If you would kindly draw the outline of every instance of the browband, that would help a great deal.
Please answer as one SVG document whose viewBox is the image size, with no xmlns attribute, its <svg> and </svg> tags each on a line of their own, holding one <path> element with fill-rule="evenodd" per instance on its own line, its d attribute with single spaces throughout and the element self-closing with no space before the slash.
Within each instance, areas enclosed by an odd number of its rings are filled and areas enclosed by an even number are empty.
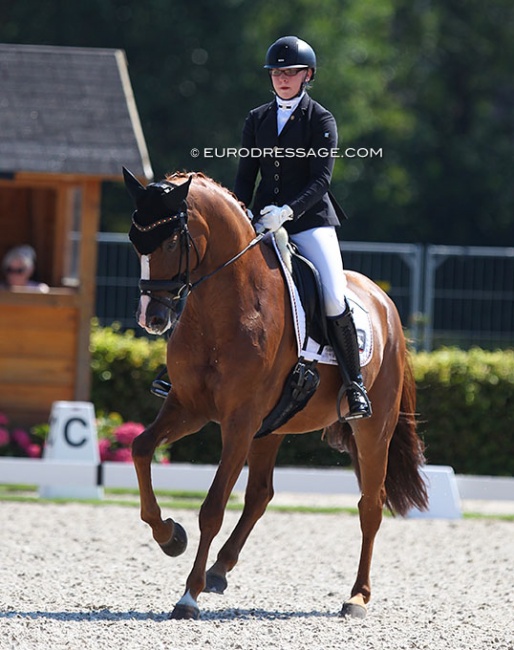
<svg viewBox="0 0 514 650">
<path fill-rule="evenodd" d="M 137 230 L 144 233 L 153 230 L 158 227 L 165 224 L 170 223 L 173 221 L 184 217 L 185 213 L 182 211 L 178 213 L 178 214 L 160 219 L 153 223 L 146 226 L 142 226 L 135 221 L 134 216 L 132 216 L 132 223 Z"/>
</svg>

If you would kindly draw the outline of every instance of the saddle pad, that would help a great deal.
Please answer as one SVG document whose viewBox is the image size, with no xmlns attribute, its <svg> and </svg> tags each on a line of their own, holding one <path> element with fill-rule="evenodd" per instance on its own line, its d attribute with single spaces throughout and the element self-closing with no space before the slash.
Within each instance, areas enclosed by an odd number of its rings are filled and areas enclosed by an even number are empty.
<svg viewBox="0 0 514 650">
<path fill-rule="evenodd" d="M 297 289 L 274 236 L 272 240 L 275 251 L 279 260 L 289 293 L 298 350 L 298 357 L 303 356 L 307 361 L 316 360 L 320 363 L 334 365 L 338 365 L 332 347 L 326 345 L 319 354 L 320 344 L 309 337 L 305 345 L 306 331 L 306 318 L 304 309 Z M 369 363 L 372 357 L 373 343 L 371 320 L 368 312 L 362 303 L 352 291 L 347 289 L 346 296 L 353 311 L 353 315 L 358 337 L 361 368 Z"/>
</svg>

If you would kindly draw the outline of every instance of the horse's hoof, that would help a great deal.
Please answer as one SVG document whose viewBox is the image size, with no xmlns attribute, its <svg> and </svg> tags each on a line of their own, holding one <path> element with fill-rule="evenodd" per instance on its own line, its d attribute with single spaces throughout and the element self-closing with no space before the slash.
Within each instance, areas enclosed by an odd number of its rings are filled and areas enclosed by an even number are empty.
<svg viewBox="0 0 514 650">
<path fill-rule="evenodd" d="M 367 613 L 367 608 L 363 605 L 362 605 L 348 601 L 343 604 L 340 614 L 341 617 L 354 618 L 362 619 L 366 617 Z"/>
<path fill-rule="evenodd" d="M 188 541 L 185 529 L 178 523 L 169 519 L 165 521 L 171 521 L 173 524 L 173 533 L 171 538 L 168 542 L 159 545 L 165 554 L 172 557 L 176 557 L 182 554 L 186 550 Z"/>
<path fill-rule="evenodd" d="M 212 573 L 208 571 L 206 574 L 206 584 L 203 592 L 212 593 L 223 594 L 228 585 L 227 581 L 225 577 L 218 574 Z"/>
<path fill-rule="evenodd" d="M 183 620 L 196 620 L 200 618 L 200 612 L 199 608 L 189 605 L 177 604 L 174 608 L 170 615 L 170 619 Z"/>
</svg>

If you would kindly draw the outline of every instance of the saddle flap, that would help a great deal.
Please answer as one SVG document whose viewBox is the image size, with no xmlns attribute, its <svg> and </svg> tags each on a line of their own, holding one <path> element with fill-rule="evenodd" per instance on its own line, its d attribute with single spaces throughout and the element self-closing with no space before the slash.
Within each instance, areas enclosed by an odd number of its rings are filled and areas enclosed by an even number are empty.
<svg viewBox="0 0 514 650">
<path fill-rule="evenodd" d="M 328 344 L 328 340 L 326 322 L 324 315 L 323 300 L 323 291 L 319 273 L 312 263 L 304 257 L 300 255 L 294 247 L 291 247 L 292 275 L 304 309 L 306 318 L 306 336 L 312 338 L 322 344 Z"/>
</svg>

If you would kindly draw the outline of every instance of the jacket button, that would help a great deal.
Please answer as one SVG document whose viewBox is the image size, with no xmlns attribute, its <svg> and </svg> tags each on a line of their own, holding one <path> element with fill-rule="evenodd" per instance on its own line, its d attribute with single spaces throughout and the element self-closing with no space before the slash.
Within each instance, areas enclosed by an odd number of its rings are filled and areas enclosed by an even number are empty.
<svg viewBox="0 0 514 650">
<path fill-rule="evenodd" d="M 280 178 L 279 174 L 275 174 L 274 176 L 274 180 L 278 181 Z"/>
<path fill-rule="evenodd" d="M 279 192 L 279 188 L 275 188 L 274 190 L 274 194 L 278 194 Z"/>
<path fill-rule="evenodd" d="M 275 163 L 274 163 L 276 167 L 279 167 L 280 166 L 280 162 L 277 160 L 275 160 Z"/>
</svg>

